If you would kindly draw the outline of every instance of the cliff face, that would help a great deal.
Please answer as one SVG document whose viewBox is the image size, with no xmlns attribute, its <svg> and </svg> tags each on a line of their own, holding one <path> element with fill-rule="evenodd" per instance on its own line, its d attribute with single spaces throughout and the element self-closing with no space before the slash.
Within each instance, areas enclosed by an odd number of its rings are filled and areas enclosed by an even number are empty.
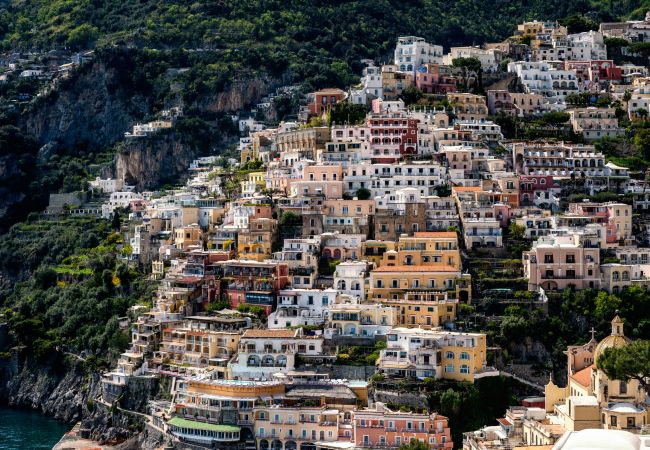
<svg viewBox="0 0 650 450">
<path fill-rule="evenodd" d="M 152 189 L 166 182 L 176 181 L 180 176 L 184 175 L 190 163 L 196 156 L 198 152 L 192 145 L 182 142 L 174 132 L 142 138 L 132 138 L 120 145 L 115 157 L 115 176 L 119 179 L 123 179 L 129 184 L 135 185 L 138 190 Z"/>
<path fill-rule="evenodd" d="M 137 99 L 130 97 L 116 79 L 117 75 L 115 68 L 108 67 L 102 61 L 94 61 L 90 66 L 84 67 L 69 80 L 65 80 L 52 92 L 32 105 L 29 111 L 20 118 L 20 125 L 23 130 L 31 135 L 42 145 L 54 141 L 70 148 L 86 143 L 101 147 L 111 144 L 121 138 L 138 117 L 144 116 L 149 110 L 147 101 L 141 98 Z"/>
<path fill-rule="evenodd" d="M 72 358 L 66 358 L 64 364 L 55 370 L 51 367 L 45 367 L 21 358 L 13 353 L 11 357 L 0 364 L 0 400 L 10 405 L 35 409 L 62 421 L 71 422 L 81 420 L 82 415 L 88 399 L 94 397 L 100 390 L 99 378 L 85 375 L 81 361 L 76 361 Z"/>
<path fill-rule="evenodd" d="M 278 84 L 278 80 L 273 80 L 258 78 L 235 81 L 224 91 L 205 99 L 199 106 L 200 108 L 213 113 L 224 112 L 236 112 L 241 110 L 248 106 L 256 104 L 264 96 L 269 92 L 272 87 Z"/>
</svg>

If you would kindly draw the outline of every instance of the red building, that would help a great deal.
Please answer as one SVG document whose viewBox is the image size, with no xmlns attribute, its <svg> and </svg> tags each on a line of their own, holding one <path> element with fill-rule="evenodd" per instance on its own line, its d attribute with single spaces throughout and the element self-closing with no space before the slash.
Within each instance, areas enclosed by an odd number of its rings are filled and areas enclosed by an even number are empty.
<svg viewBox="0 0 650 450">
<path fill-rule="evenodd" d="M 521 206 L 531 205 L 535 198 L 537 191 L 546 191 L 554 187 L 553 177 L 544 175 L 520 175 L 520 189 L 519 191 Z"/>
<path fill-rule="evenodd" d="M 622 81 L 622 69 L 616 66 L 612 60 L 600 60 L 578 61 L 572 61 L 568 60 L 564 62 L 565 70 L 574 70 L 578 78 L 583 81 L 588 81 L 592 83 L 606 82 L 619 83 Z"/>
<path fill-rule="evenodd" d="M 309 109 L 309 114 L 312 116 L 319 116 L 328 111 L 331 107 L 344 99 L 346 93 L 342 90 L 337 88 L 328 88 L 330 89 L 325 89 L 309 94 L 313 97 L 313 101 L 308 105 Z"/>
<path fill-rule="evenodd" d="M 449 92 L 456 92 L 457 78 L 451 74 L 451 67 L 437 64 L 426 64 L 416 71 L 416 87 L 425 93 L 434 94 L 445 94 Z"/>
<path fill-rule="evenodd" d="M 373 163 L 391 163 L 401 159 L 408 155 L 417 155 L 417 137 L 418 121 L 407 117 L 406 113 L 402 112 L 389 113 L 370 114 L 367 121 L 371 136 L 372 160 Z"/>
<path fill-rule="evenodd" d="M 260 306 L 264 308 L 267 314 L 272 311 L 277 299 L 278 292 L 289 284 L 288 266 L 284 263 L 268 262 L 261 262 L 246 260 L 231 260 L 217 263 L 220 269 L 218 274 L 221 278 L 221 290 L 225 299 L 229 301 L 231 307 L 236 309 L 239 305 L 244 304 Z"/>
</svg>

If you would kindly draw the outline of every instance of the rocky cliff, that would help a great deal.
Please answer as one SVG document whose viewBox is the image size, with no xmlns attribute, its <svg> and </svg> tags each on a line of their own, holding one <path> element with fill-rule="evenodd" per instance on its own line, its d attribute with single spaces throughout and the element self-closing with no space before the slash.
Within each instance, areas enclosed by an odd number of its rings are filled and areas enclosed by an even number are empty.
<svg viewBox="0 0 650 450">
<path fill-rule="evenodd" d="M 62 421 L 70 423 L 81 422 L 82 429 L 87 429 L 90 433 L 89 437 L 101 443 L 112 444 L 124 443 L 121 448 L 142 448 L 136 442 L 140 439 L 139 432 L 144 428 L 144 422 L 140 414 L 123 412 L 120 408 L 106 406 L 98 401 L 101 396 L 101 377 L 98 373 L 88 374 L 85 369 L 83 361 L 73 356 L 67 356 L 58 364 L 50 364 L 38 363 L 30 358 L 25 358 L 15 351 L 10 356 L 0 360 L 0 401 L 11 406 L 34 409 Z M 132 389 L 129 393 L 129 406 L 134 403 L 145 404 L 156 392 L 147 389 L 136 391 Z"/>
<path fill-rule="evenodd" d="M 89 376 L 84 373 L 82 362 L 72 357 L 66 357 L 61 364 L 55 366 L 43 365 L 37 363 L 28 358 L 21 357 L 17 352 L 12 352 L 11 357 L 0 360 L 0 401 L 13 406 L 24 407 L 38 410 L 57 419 L 68 422 L 80 421 L 88 399 L 98 394 L 101 388 L 98 376 Z"/>
<path fill-rule="evenodd" d="M 21 116 L 19 123 L 22 129 L 31 135 L 42 145 L 52 142 L 57 142 L 68 148 L 86 144 L 102 147 L 109 145 L 122 137 L 124 132 L 128 130 L 136 120 L 145 116 L 149 111 L 149 102 L 144 98 L 131 96 L 128 87 L 120 85 L 116 68 L 107 66 L 103 61 L 95 61 L 82 68 L 69 79 L 63 80 L 47 95 L 35 101 L 27 112 Z"/>
<path fill-rule="evenodd" d="M 192 145 L 183 141 L 175 132 L 171 132 L 142 138 L 134 138 L 119 144 L 115 159 L 114 176 L 119 179 L 123 179 L 129 184 L 135 185 L 138 190 L 151 189 L 167 182 L 174 182 L 185 174 L 190 163 L 198 155 L 198 150 Z"/>
</svg>

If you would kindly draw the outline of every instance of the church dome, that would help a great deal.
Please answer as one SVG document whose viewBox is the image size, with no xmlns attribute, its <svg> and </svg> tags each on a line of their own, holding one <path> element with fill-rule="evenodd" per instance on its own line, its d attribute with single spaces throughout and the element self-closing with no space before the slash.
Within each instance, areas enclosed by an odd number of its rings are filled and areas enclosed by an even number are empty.
<svg viewBox="0 0 650 450">
<path fill-rule="evenodd" d="M 612 333 L 599 342 L 596 347 L 594 353 L 594 361 L 596 362 L 605 349 L 610 348 L 620 348 L 626 346 L 631 340 L 624 335 L 622 319 L 617 315 L 612 321 Z"/>
</svg>

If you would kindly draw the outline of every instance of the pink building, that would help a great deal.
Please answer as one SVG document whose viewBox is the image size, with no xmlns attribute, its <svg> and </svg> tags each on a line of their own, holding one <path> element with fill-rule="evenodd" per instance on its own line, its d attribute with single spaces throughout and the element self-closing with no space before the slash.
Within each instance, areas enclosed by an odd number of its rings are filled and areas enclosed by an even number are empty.
<svg viewBox="0 0 650 450">
<path fill-rule="evenodd" d="M 425 93 L 436 94 L 445 94 L 448 92 L 456 92 L 457 78 L 452 75 L 451 67 L 437 64 L 425 64 L 416 72 L 416 87 Z"/>
<path fill-rule="evenodd" d="M 343 178 L 343 167 L 340 165 L 312 165 L 310 166 L 306 166 L 304 170 L 304 181 L 341 181 Z"/>
<path fill-rule="evenodd" d="M 553 177 L 549 175 L 520 175 L 520 187 L 519 191 L 521 204 L 525 206 L 531 205 L 538 191 L 546 191 L 554 187 Z"/>
<path fill-rule="evenodd" d="M 353 419 L 354 440 L 356 447 L 360 449 L 371 448 L 398 448 L 414 439 L 425 443 L 432 449 L 454 449 L 447 418 L 436 413 L 430 414 L 424 414 L 394 411 L 389 410 L 384 404 L 377 402 L 374 409 L 366 409 L 354 412 Z"/>
</svg>

